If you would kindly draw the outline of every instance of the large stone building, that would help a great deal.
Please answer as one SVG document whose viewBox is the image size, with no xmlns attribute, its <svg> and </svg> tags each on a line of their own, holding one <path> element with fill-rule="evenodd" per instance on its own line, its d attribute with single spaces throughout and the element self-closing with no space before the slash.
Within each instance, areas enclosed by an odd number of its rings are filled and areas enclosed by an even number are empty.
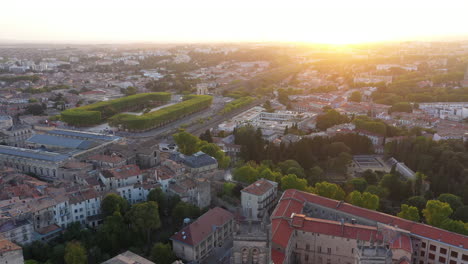
<svg viewBox="0 0 468 264">
<path fill-rule="evenodd" d="M 270 243 L 269 228 L 266 221 L 240 221 L 237 226 L 236 231 L 234 235 L 231 259 L 231 264 L 271 264 L 270 251 L 271 253 Z"/>
<path fill-rule="evenodd" d="M 414 263 L 419 264 L 434 263 L 457 264 L 468 263 L 468 237 L 430 226 L 348 204 L 316 195 L 295 190 L 287 190 L 283 194 L 271 217 L 272 247 L 272 259 L 275 264 L 292 263 L 369 263 L 363 260 L 372 257 L 368 249 L 372 247 L 386 248 L 391 250 L 392 263 Z M 385 263 L 385 254 L 379 254 L 380 261 L 370 263 Z"/>
<path fill-rule="evenodd" d="M 56 180 L 58 177 L 58 169 L 71 157 L 59 153 L 21 148 L 0 145 L 0 163 L 5 166 L 14 168 L 25 173 L 33 173 L 47 180 Z"/>
<path fill-rule="evenodd" d="M 241 201 L 243 213 L 244 217 L 251 220 L 261 220 L 264 216 L 269 214 L 274 206 L 277 197 L 277 193 L 278 183 L 264 179 L 261 179 L 257 181 L 241 190 Z"/>
<path fill-rule="evenodd" d="M 5 239 L 0 238 L 0 264 L 23 264 L 24 262 L 22 248 L 14 243 Z"/>
<path fill-rule="evenodd" d="M 234 232 L 234 215 L 221 208 L 217 207 L 210 210 L 201 216 L 195 221 L 182 229 L 170 238 L 172 242 L 174 252 L 178 257 L 188 261 L 195 261 L 200 262 L 210 255 L 214 248 L 222 246 L 228 239 L 231 239 Z"/>
</svg>

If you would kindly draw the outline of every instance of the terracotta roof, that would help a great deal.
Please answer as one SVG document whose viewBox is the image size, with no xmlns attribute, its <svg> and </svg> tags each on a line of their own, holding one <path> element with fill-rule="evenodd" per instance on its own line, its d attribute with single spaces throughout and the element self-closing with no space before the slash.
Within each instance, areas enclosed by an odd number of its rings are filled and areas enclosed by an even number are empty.
<svg viewBox="0 0 468 264">
<path fill-rule="evenodd" d="M 113 177 L 119 179 L 123 179 L 143 174 L 142 173 L 140 169 L 137 165 L 131 164 L 132 165 L 127 165 L 120 167 L 107 170 L 103 171 L 102 173 L 106 178 L 110 178 Z"/>
<path fill-rule="evenodd" d="M 272 218 L 272 230 L 273 240 L 276 240 L 275 235 L 274 228 L 278 228 L 281 222 L 274 219 L 290 218 L 293 213 L 301 214 L 305 203 L 308 202 L 316 204 L 353 215 L 372 220 L 381 223 L 399 228 L 410 232 L 411 234 L 423 237 L 466 249 L 468 246 L 468 237 L 463 235 L 451 232 L 427 225 L 407 220 L 394 216 L 371 210 L 359 207 L 339 201 L 330 199 L 313 194 L 290 189 L 285 191 L 279 203 L 273 213 Z M 281 233 L 277 234 L 281 237 Z"/>
<path fill-rule="evenodd" d="M 281 264 L 283 263 L 285 258 L 285 254 L 277 250 L 273 249 L 271 251 L 271 260 L 272 260 L 274 264 Z"/>
<path fill-rule="evenodd" d="M 0 240 L 0 253 L 5 253 L 11 251 L 21 250 L 22 248 L 16 244 L 8 240 Z"/>
<path fill-rule="evenodd" d="M 54 224 L 52 225 L 51 225 L 38 229 L 37 232 L 38 233 L 42 235 L 45 235 L 49 233 L 57 231 L 61 229 L 58 225 Z"/>
<path fill-rule="evenodd" d="M 217 228 L 222 226 L 234 218 L 233 214 L 219 207 L 215 207 L 199 217 L 196 221 L 189 225 L 185 227 L 181 230 L 171 237 L 171 240 L 181 242 L 193 246 L 197 245 L 214 232 Z"/>
<path fill-rule="evenodd" d="M 274 183 L 270 181 L 264 179 L 260 179 L 248 186 L 241 190 L 241 191 L 260 196 L 264 194 L 274 187 Z"/>
</svg>

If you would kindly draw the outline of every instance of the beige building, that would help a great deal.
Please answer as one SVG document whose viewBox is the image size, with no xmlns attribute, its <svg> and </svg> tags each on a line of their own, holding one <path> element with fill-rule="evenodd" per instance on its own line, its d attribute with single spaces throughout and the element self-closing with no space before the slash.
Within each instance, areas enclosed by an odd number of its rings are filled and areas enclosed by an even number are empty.
<svg viewBox="0 0 468 264">
<path fill-rule="evenodd" d="M 114 257 L 102 263 L 103 264 L 155 264 L 155 263 L 144 258 L 130 251 L 127 251 Z"/>
<path fill-rule="evenodd" d="M 241 190 L 241 202 L 242 206 L 243 214 L 247 219 L 257 220 L 261 220 L 265 214 L 269 214 L 274 206 L 277 197 L 277 193 L 278 183 L 264 179 L 261 179 Z"/>
<path fill-rule="evenodd" d="M 360 263 L 354 261 L 358 259 L 363 260 L 370 256 L 366 250 L 359 252 L 361 247 L 382 246 L 391 250 L 392 263 L 441 264 L 457 264 L 468 263 L 468 237 L 430 226 L 348 204 L 316 195 L 295 190 L 286 190 L 271 217 L 272 243 L 272 259 L 275 264 L 286 263 Z M 381 258 L 377 263 L 384 263 Z M 361 263 L 370 263 L 363 261 Z"/>
<path fill-rule="evenodd" d="M 269 226 L 263 221 L 242 221 L 237 226 L 235 234 L 234 234 L 231 260 L 231 264 L 271 264 L 270 252 L 271 250 L 270 245 Z"/>
<path fill-rule="evenodd" d="M 199 217 L 196 221 L 185 227 L 171 237 L 174 254 L 180 258 L 187 261 L 201 261 L 210 255 L 214 248 L 222 246 L 228 239 L 231 239 L 234 231 L 234 215 L 227 211 L 219 207 L 215 207 Z"/>
<path fill-rule="evenodd" d="M 5 239 L 0 238 L 0 264 L 23 264 L 24 262 L 22 248 L 14 243 Z"/>
</svg>

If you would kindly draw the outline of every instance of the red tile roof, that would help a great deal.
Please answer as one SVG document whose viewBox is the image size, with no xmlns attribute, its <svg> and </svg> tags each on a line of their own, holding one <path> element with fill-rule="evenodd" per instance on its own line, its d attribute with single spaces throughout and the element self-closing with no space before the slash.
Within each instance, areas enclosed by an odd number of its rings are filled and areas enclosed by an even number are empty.
<svg viewBox="0 0 468 264">
<path fill-rule="evenodd" d="M 273 219 L 279 219 L 290 218 L 292 213 L 301 213 L 305 202 L 308 202 L 316 204 L 353 215 L 372 220 L 381 223 L 397 227 L 401 229 L 409 231 L 411 234 L 442 242 L 457 247 L 468 248 L 468 237 L 463 235 L 451 232 L 427 225 L 407 220 L 394 216 L 371 210 L 359 207 L 346 203 L 330 199 L 313 194 L 294 190 L 287 190 L 284 193 L 280 201 L 272 215 L 272 232 L 274 242 L 276 240 L 275 236 L 274 227 L 278 228 L 279 222 Z M 280 234 L 279 239 L 283 239 Z"/>
<path fill-rule="evenodd" d="M 260 179 L 248 186 L 241 190 L 244 192 L 246 192 L 255 195 L 260 196 L 264 194 L 274 187 L 273 183 L 269 181 L 264 179 Z"/>
<path fill-rule="evenodd" d="M 111 163 L 119 163 L 125 160 L 121 157 L 117 155 L 108 155 L 96 154 L 98 155 L 94 155 L 88 158 L 88 160 L 92 160 L 97 161 Z"/>
<path fill-rule="evenodd" d="M 189 225 L 185 227 L 181 230 L 171 237 L 171 240 L 181 242 L 193 246 L 197 245 L 214 232 L 217 228 L 222 226 L 234 218 L 233 214 L 219 207 L 215 207 L 199 217 L 196 221 Z"/>
<path fill-rule="evenodd" d="M 285 258 L 285 254 L 277 250 L 273 249 L 271 251 L 271 258 L 274 264 L 281 264 L 283 263 Z"/>
<path fill-rule="evenodd" d="M 21 250 L 21 247 L 14 243 L 8 240 L 0 240 L 0 253 L 3 253 L 11 251 Z"/>
</svg>

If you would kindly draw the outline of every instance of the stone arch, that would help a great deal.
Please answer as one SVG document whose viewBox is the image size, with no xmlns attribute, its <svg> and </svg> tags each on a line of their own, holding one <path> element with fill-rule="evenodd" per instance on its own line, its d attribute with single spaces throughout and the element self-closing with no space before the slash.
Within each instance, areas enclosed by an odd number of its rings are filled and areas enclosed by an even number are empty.
<svg viewBox="0 0 468 264">
<path fill-rule="evenodd" d="M 249 260 L 249 252 L 248 248 L 242 248 L 241 251 L 241 256 L 242 262 L 243 264 L 247 264 Z"/>
<path fill-rule="evenodd" d="M 258 248 L 252 248 L 251 250 L 252 260 L 252 264 L 257 264 L 259 263 L 259 259 L 260 251 Z"/>
</svg>

